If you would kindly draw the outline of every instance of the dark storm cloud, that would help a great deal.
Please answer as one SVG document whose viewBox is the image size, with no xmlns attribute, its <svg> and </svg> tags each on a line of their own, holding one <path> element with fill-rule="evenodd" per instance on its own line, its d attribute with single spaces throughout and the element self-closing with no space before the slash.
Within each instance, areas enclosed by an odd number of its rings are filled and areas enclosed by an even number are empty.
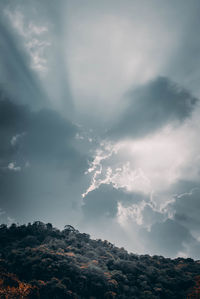
<svg viewBox="0 0 200 299">
<path fill-rule="evenodd" d="M 145 230 L 147 229 L 141 228 L 139 233 L 142 239 L 143 244 L 147 248 L 149 253 L 154 255 L 155 254 L 173 258 L 184 254 L 195 259 L 199 259 L 200 255 L 199 256 L 200 243 L 192 234 L 190 230 L 175 219 L 168 219 L 164 221 L 158 221 L 152 225 L 150 231 Z"/>
<path fill-rule="evenodd" d="M 4 95 L 0 102 L 0 137 L 1 141 L 0 150 L 0 196 L 1 208 L 8 213 L 12 212 L 12 215 L 24 217 L 23 213 L 30 216 L 32 211 L 36 213 L 31 207 L 39 208 L 44 215 L 49 215 L 52 208 L 55 212 L 60 210 L 66 213 L 66 207 L 69 203 L 72 209 L 73 203 L 81 193 L 82 184 L 80 181 L 87 167 L 87 157 L 81 154 L 79 150 L 75 147 L 77 127 L 62 117 L 55 111 L 48 109 L 43 109 L 37 112 L 33 112 L 26 106 L 19 105 L 10 101 Z M 75 185 L 75 181 L 79 181 L 79 185 Z"/>
<path fill-rule="evenodd" d="M 2 150 L 2 154 L 16 153 L 18 149 L 17 143 L 12 145 L 12 139 L 16 136 L 24 135 L 20 142 L 20 146 L 24 156 L 31 161 L 44 162 L 52 163 L 55 160 L 60 160 L 64 161 L 66 158 L 70 163 L 71 159 L 77 158 L 76 153 L 71 144 L 74 137 L 77 132 L 77 128 L 68 121 L 60 116 L 57 112 L 49 109 L 43 109 L 37 112 L 31 112 L 26 106 L 15 104 L 7 99 L 0 101 L 0 129 L 4 138 L 1 146 L 6 148 Z"/>
<path fill-rule="evenodd" d="M 148 205 L 147 203 L 142 211 L 142 215 L 143 221 L 146 226 L 150 226 L 155 223 L 158 222 L 162 222 L 165 217 L 163 214 L 153 209 L 151 205 L 148 202 Z"/>
<path fill-rule="evenodd" d="M 84 216 L 83 226 L 88 230 L 87 225 L 93 225 L 93 229 L 96 235 L 101 234 L 99 224 L 104 229 L 112 242 L 116 242 L 120 247 L 123 244 L 132 251 L 135 246 L 134 244 L 135 240 L 144 246 L 143 253 L 155 254 L 173 258 L 179 255 L 183 254 L 199 260 L 199 254 L 200 244 L 196 238 L 192 234 L 190 227 L 181 222 L 176 216 L 173 218 L 168 218 L 166 214 L 157 211 L 153 207 L 148 196 L 145 196 L 139 193 L 129 193 L 122 188 L 116 189 L 111 185 L 102 184 L 99 188 L 89 193 L 84 200 L 84 204 L 82 208 Z M 133 204 L 136 209 L 140 207 L 141 202 L 145 203 L 144 208 L 142 208 L 138 215 L 129 215 L 128 226 L 130 231 L 134 231 L 133 235 L 129 234 L 125 229 L 124 233 L 122 228 L 116 220 L 118 211 L 118 203 L 121 203 L 123 207 L 130 209 Z M 137 223 L 137 216 L 143 220 L 141 224 Z M 198 218 L 198 207 L 196 204 L 196 215 Z M 189 203 L 193 206 L 193 202 Z M 176 202 L 174 206 L 178 206 Z M 114 230 L 114 225 L 117 230 Z"/>
<path fill-rule="evenodd" d="M 173 188 L 174 190 L 179 191 L 179 195 L 174 196 L 174 201 L 169 204 L 168 206 L 171 216 L 170 218 L 166 217 L 167 215 L 154 211 L 150 205 L 146 205 L 142 212 L 143 222 L 144 224 L 151 225 L 149 231 L 144 228 L 140 229 L 140 234 L 145 246 L 147 246 L 151 254 L 161 254 L 165 256 L 174 257 L 181 254 L 184 254 L 198 260 L 200 256 L 199 254 L 200 244 L 198 240 L 200 223 L 199 217 L 200 201 L 199 203 L 200 193 L 200 189 L 197 187 L 188 192 L 188 187 L 194 186 L 198 183 L 183 181 L 179 181 Z M 180 192 L 184 192 L 181 195 Z"/>
<path fill-rule="evenodd" d="M 161 128 L 168 123 L 175 123 L 183 121 L 190 116 L 197 101 L 197 99 L 191 95 L 188 91 L 181 88 L 167 78 L 163 77 L 160 77 L 155 80 L 129 93 L 128 96 L 130 99 L 126 110 L 114 128 L 108 133 L 111 137 L 118 138 L 134 137 L 138 138 L 154 132 Z"/>
<path fill-rule="evenodd" d="M 63 16 L 64 12 L 63 8 L 64 2 L 54 3 L 35 1 L 23 1 L 14 2 L 9 0 L 0 3 L 0 45 L 1 49 L 0 62 L 0 137 L 1 141 L 0 148 L 0 208 L 17 221 L 25 222 L 38 219 L 43 219 L 61 224 L 65 223 L 67 215 L 72 214 L 81 200 L 81 195 L 85 190 L 84 184 L 86 180 L 83 172 L 87 169 L 87 157 L 81 150 L 75 136 L 79 132 L 76 126 L 65 118 L 72 115 L 73 105 L 69 89 L 67 72 L 65 66 L 64 33 L 61 34 Z M 41 50 L 42 61 L 48 61 L 48 72 L 44 75 L 34 68 L 34 58 L 38 59 L 37 53 Z M 50 44 L 48 52 L 43 48 L 35 48 L 36 52 L 31 52 L 30 48 L 36 41 L 36 46 Z M 39 33 L 44 29 L 45 35 Z M 61 101 L 65 105 L 58 106 Z M 62 110 L 62 118 L 58 110 Z M 26 47 L 29 42 L 30 46 Z M 57 111 L 53 110 L 53 106 Z"/>
<path fill-rule="evenodd" d="M 175 197 L 175 201 L 172 205 L 172 207 L 175 212 L 175 219 L 184 226 L 193 231 L 199 232 L 200 224 L 199 212 L 200 210 L 200 188 L 195 188 L 190 191 L 191 192 L 184 193 L 180 195 Z"/>
<path fill-rule="evenodd" d="M 142 235 L 146 244 L 153 254 L 161 254 L 165 256 L 169 256 L 174 257 L 180 252 L 185 250 L 184 245 L 185 244 L 189 243 L 191 246 L 191 243 L 195 241 L 194 239 L 188 230 L 184 227 L 175 221 L 171 219 L 168 219 L 164 222 L 158 222 L 152 225 L 150 232 L 145 231 Z"/>
<path fill-rule="evenodd" d="M 87 220 L 95 220 L 104 217 L 108 218 L 112 218 L 116 217 L 118 204 L 119 202 L 123 203 L 123 206 L 128 206 L 134 203 L 137 203 L 144 199 L 146 200 L 145 196 L 139 193 L 128 193 L 125 189 L 121 188 L 116 189 L 110 184 L 103 184 L 99 186 L 99 188 L 94 190 L 87 194 L 87 195 L 84 199 L 83 212 Z"/>
</svg>

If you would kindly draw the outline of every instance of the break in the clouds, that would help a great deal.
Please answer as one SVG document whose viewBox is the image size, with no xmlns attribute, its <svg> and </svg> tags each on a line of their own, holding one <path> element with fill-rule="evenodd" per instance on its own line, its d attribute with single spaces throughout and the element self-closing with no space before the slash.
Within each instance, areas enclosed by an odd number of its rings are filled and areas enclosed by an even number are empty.
<svg viewBox="0 0 200 299">
<path fill-rule="evenodd" d="M 0 158 L 0 222 L 26 222 L 36 220 L 52 222 L 59 227 L 69 223 L 92 234 L 93 237 L 106 239 L 138 253 L 162 254 L 168 256 L 190 256 L 198 259 L 200 246 L 199 213 L 200 164 L 199 121 L 200 104 L 199 75 L 199 63 L 200 43 L 198 31 L 199 25 L 199 1 L 178 0 L 174 1 L 155 0 L 145 1 L 133 0 L 83 1 L 27 1 L 23 0 L 15 1 L 5 0 L 0 3 Z"/>
</svg>

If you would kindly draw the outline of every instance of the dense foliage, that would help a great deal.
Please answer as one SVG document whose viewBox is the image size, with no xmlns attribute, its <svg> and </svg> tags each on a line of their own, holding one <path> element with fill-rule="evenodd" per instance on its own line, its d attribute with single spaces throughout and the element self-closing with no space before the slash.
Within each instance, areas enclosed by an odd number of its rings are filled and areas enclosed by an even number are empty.
<svg viewBox="0 0 200 299">
<path fill-rule="evenodd" d="M 160 256 L 138 255 L 131 253 L 130 254 L 123 248 L 118 248 L 107 241 L 97 240 L 92 240 L 88 234 L 81 233 L 68 224 L 63 231 L 53 228 L 51 224 L 44 224 L 40 222 L 26 225 L 18 226 L 14 224 L 9 227 L 5 225 L 0 225 L 0 268 L 1 272 L 0 281 L 0 298 L 4 299 L 25 298 L 42 298 L 46 299 L 73 298 L 97 299 L 108 298 L 148 298 L 152 299 L 157 298 L 199 298 L 200 262 L 190 259 L 178 258 L 174 260 Z"/>
</svg>

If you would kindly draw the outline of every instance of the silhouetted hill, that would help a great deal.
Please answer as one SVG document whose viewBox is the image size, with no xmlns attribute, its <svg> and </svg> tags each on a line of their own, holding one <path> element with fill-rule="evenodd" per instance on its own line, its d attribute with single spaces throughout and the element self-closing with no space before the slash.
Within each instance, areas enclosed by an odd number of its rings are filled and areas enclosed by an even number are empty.
<svg viewBox="0 0 200 299">
<path fill-rule="evenodd" d="M 148 298 L 152 299 L 159 298 L 200 298 L 200 263 L 189 258 L 185 259 L 183 258 L 171 259 L 160 256 L 138 255 L 132 253 L 128 254 L 124 248 L 118 248 L 107 241 L 97 240 L 92 240 L 88 234 L 81 233 L 68 224 L 63 231 L 53 228 L 51 224 L 44 224 L 40 222 L 20 226 L 12 225 L 8 228 L 5 224 L 0 226 L 0 268 L 1 272 L 0 283 L 0 299 L 31 298 L 42 298 L 46 299 L 73 298 L 97 299 L 108 298 Z"/>
</svg>

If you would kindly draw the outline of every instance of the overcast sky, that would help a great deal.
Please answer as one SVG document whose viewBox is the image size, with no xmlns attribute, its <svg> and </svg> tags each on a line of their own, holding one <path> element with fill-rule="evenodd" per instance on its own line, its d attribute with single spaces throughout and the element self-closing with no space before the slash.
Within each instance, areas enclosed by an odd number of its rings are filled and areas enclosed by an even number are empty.
<svg viewBox="0 0 200 299">
<path fill-rule="evenodd" d="M 171 257 L 184 256 L 200 259 L 200 124 L 200 84 L 200 22 L 199 18 L 200 0 L 89 0 L 59 1 L 41 0 L 0 0 L 0 223 L 25 223 L 39 220 L 52 223 L 60 228 L 67 224 L 71 224 L 81 231 L 90 233 L 92 237 L 106 239 L 133 252 L 163 255 Z"/>
</svg>

